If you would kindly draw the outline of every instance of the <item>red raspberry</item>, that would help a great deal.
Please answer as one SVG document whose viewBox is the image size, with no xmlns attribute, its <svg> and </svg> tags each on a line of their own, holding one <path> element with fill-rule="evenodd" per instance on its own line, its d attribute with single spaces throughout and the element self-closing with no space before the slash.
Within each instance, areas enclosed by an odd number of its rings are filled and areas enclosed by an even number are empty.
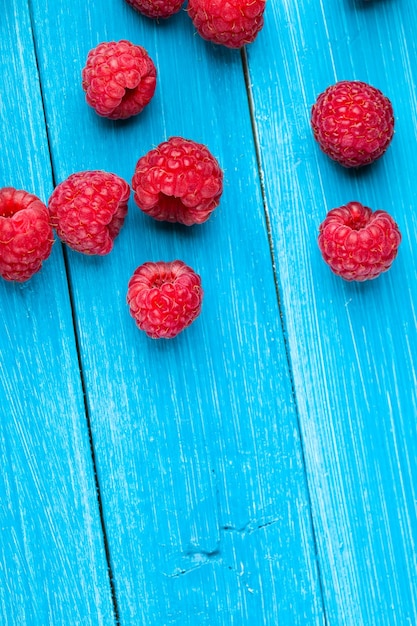
<svg viewBox="0 0 417 626">
<path fill-rule="evenodd" d="M 203 295 L 200 276 L 182 261 L 177 260 L 172 262 L 147 262 L 136 269 L 128 284 L 127 300 L 131 314 L 139 328 L 152 338 L 172 338 L 192 323 L 200 315 Z"/>
<path fill-rule="evenodd" d="M 115 174 L 96 170 L 79 172 L 71 175 L 55 188 L 49 200 L 49 208 L 52 224 L 61 240 L 74 250 L 88 255 L 106 255 L 113 249 L 113 243 L 123 224 L 127 211 L 127 205 L 130 194 L 130 188 L 127 182 Z"/>
<path fill-rule="evenodd" d="M 134 198 L 140 209 L 158 221 L 179 222 L 186 225 L 199 224 L 207 220 L 214 209 L 218 206 L 223 189 L 223 174 L 217 161 L 204 145 L 179 137 L 172 137 L 167 141 L 162 143 L 139 160 L 132 181 L 132 187 L 135 193 Z"/>
<path fill-rule="evenodd" d="M 116 42 L 102 42 L 88 53 L 86 64 L 82 71 L 82 87 L 86 94 L 87 103 L 100 115 L 114 120 L 125 119 L 140 113 L 153 97 L 156 86 L 156 67 L 144 48 L 124 40 Z"/>
<path fill-rule="evenodd" d="M 383 155 L 392 140 L 394 132 L 394 121 L 393 110 L 391 102 L 381 91 L 361 81 L 341 81 L 329 87 L 319 95 L 311 111 L 311 123 L 314 136 L 324 153 L 347 168 L 358 167 L 371 163 Z"/>
<path fill-rule="evenodd" d="M 348 281 L 363 281 L 375 278 L 389 269 L 397 254 L 401 239 L 401 234 L 397 225 L 391 216 L 383 210 L 374 211 L 358 202 L 350 202 L 343 206 L 330 210 L 319 228 L 318 244 L 325 262 L 329 265 L 333 272 Z"/>
<path fill-rule="evenodd" d="M 209 41 L 232 48 L 239 48 L 254 41 L 257 35 L 264 25 L 264 12 L 267 0 L 189 0 L 188 11 L 195 27 L 200 36 Z"/>
<path fill-rule="evenodd" d="M 184 3 L 184 0 L 126 0 L 135 10 L 144 15 L 151 18 L 167 18 L 180 11 L 181 8 Z"/>
<path fill-rule="evenodd" d="M 5 280 L 21 282 L 28 280 L 41 268 L 42 264 L 50 255 L 54 239 L 47 208 L 43 202 L 36 196 L 23 190 L 18 190 L 12 187 L 0 188 L 0 274 Z"/>
</svg>

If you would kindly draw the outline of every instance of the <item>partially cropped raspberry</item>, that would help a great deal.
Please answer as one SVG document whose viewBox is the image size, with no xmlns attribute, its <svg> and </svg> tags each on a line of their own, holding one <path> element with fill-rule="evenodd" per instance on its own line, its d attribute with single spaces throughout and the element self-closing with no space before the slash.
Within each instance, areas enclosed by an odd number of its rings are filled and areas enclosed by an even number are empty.
<svg viewBox="0 0 417 626">
<path fill-rule="evenodd" d="M 125 119 L 140 113 L 153 97 L 156 86 L 156 70 L 155 65 L 145 49 L 126 40 L 101 43 L 88 53 L 86 64 L 82 71 L 82 87 L 86 94 L 87 103 L 101 116 L 114 120 Z"/>
<path fill-rule="evenodd" d="M 131 314 L 139 328 L 152 338 L 173 338 L 192 323 L 200 315 L 203 295 L 200 276 L 182 261 L 177 260 L 172 262 L 147 262 L 136 269 L 128 284 L 127 300 Z"/>
<path fill-rule="evenodd" d="M 140 209 L 155 219 L 160 221 L 177 222 L 187 225 L 200 224 L 207 220 L 214 209 L 218 206 L 223 189 L 223 173 L 216 159 L 204 145 L 179 137 L 173 137 L 162 143 L 148 153 L 138 161 L 132 181 L 132 187 L 135 193 L 134 198 Z"/>
<path fill-rule="evenodd" d="M 394 130 L 394 121 L 393 108 L 389 99 L 378 89 L 366 83 L 359 81 L 341 81 L 329 87 L 319 95 L 311 111 L 311 123 L 314 136 L 324 153 L 347 168 L 358 167 L 372 163 L 384 154 L 393 138 Z"/>
<path fill-rule="evenodd" d="M 333 272 L 348 281 L 364 281 L 375 278 L 390 268 L 397 254 L 401 239 L 401 234 L 397 225 L 391 216 L 383 210 L 374 211 L 358 202 L 350 202 L 343 206 L 330 210 L 319 228 L 318 244 L 325 262 L 329 265 Z"/>
<path fill-rule="evenodd" d="M 52 224 L 61 240 L 74 250 L 88 255 L 106 255 L 113 249 L 113 243 L 123 224 L 127 211 L 127 205 L 130 194 L 130 188 L 127 182 L 115 174 L 97 170 L 74 173 L 54 189 L 48 204 Z"/>
<path fill-rule="evenodd" d="M 49 219 L 49 215 L 46 205 L 36 196 L 23 190 L 18 190 L 12 187 L 0 188 L 0 274 L 5 280 L 23 282 L 29 279 L 41 268 L 42 264 L 50 255 L 54 239 Z"/>
<path fill-rule="evenodd" d="M 195 27 L 200 36 L 209 41 L 232 48 L 240 48 L 247 44 L 252 43 L 263 26 L 264 22 L 263 16 L 267 0 L 189 0 L 188 11 Z"/>
<path fill-rule="evenodd" d="M 180 11 L 181 8 L 184 3 L 184 0 L 126 0 L 135 10 L 144 15 L 151 18 L 167 18 Z"/>
</svg>

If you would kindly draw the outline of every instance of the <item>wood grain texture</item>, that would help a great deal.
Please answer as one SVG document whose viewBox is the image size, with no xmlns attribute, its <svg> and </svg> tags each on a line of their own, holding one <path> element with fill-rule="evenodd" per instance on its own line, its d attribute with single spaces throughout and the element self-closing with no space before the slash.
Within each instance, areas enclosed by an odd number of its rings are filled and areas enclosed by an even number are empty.
<svg viewBox="0 0 417 626">
<path fill-rule="evenodd" d="M 66 278 L 60 246 L 56 242 L 52 255 L 38 274 L 25 284 L 0 283 L 0 617 L 3 626 L 31 625 L 108 625 L 113 623 L 113 612 L 89 444 Z M 51 169 L 27 2 L 3 2 L 0 24 L 0 133 L 1 137 L 0 186 L 14 186 L 36 194 L 45 202 L 52 188 Z"/>
<path fill-rule="evenodd" d="M 137 159 L 169 135 L 181 135 L 207 144 L 225 170 L 225 189 L 221 204 L 208 223 L 194 229 L 157 223 L 144 215 L 131 202 L 128 218 L 110 256 L 99 259 L 68 253 L 78 333 L 102 499 L 121 623 L 138 625 L 324 624 L 299 433 L 278 309 L 240 54 L 208 45 L 196 36 L 185 11 L 166 22 L 154 23 L 136 14 L 123 0 L 94 3 L 33 0 L 34 24 L 55 176 L 57 183 L 76 170 L 100 168 L 113 171 L 130 182 Z M 202 315 L 189 329 L 172 341 L 151 341 L 136 328 L 125 303 L 128 278 L 139 263 L 180 257 L 201 274 L 205 293 Z M 118 124 L 100 118 L 86 105 L 81 88 L 81 72 L 88 50 L 102 41 L 124 38 L 144 46 L 158 66 L 158 86 L 154 100 L 139 117 Z"/>
<path fill-rule="evenodd" d="M 331 626 L 417 624 L 417 519 L 416 494 L 417 466 L 416 317 L 415 302 L 417 283 L 415 245 L 417 232 L 415 212 L 416 148 L 416 14 L 413 0 L 363 2 L 351 0 L 294 3 L 285 0 L 268 3 L 265 28 L 248 52 L 255 115 L 273 240 L 301 427 L 328 621 Z M 329 160 L 316 146 L 309 125 L 310 109 L 320 91 L 339 79 L 362 79 L 380 88 L 392 100 L 396 118 L 396 136 L 386 155 L 375 164 L 359 171 L 346 170 Z M 368 284 L 349 284 L 333 275 L 322 261 L 316 242 L 318 227 L 328 209 L 356 199 L 373 208 L 383 208 L 395 217 L 404 236 L 399 255 L 389 272 Z"/>
</svg>

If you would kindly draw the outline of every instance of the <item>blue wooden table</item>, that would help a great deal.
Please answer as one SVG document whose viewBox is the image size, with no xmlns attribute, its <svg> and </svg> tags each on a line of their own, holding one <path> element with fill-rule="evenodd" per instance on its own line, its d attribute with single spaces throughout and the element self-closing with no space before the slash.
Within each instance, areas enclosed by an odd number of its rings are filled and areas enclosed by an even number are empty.
<svg viewBox="0 0 417 626">
<path fill-rule="evenodd" d="M 159 23 L 139 15 L 123 0 L 92 2 L 53 0 L 5 0 L 0 16 L 0 185 L 29 190 L 46 203 L 55 185 L 77 171 L 101 168 L 131 181 L 137 160 L 166 138 L 176 134 L 208 145 L 225 174 L 222 202 L 207 223 L 192 228 L 156 222 L 138 210 L 131 198 L 127 219 L 110 256 L 86 257 L 56 242 L 42 270 L 25 284 L 0 281 L 0 623 L 4 626 L 89 625 L 156 626 L 417 626 L 417 258 L 417 155 L 417 8 L 414 0 L 268 0 L 264 27 L 254 43 L 239 52 L 210 44 L 197 35 L 186 11 Z M 319 93 L 341 78 L 363 80 L 381 89 L 393 102 L 396 122 L 395 139 L 382 159 L 361 171 L 345 170 L 318 150 L 309 125 L 310 108 Z M 317 230 L 328 210 L 352 200 L 389 211 L 404 235 L 398 256 L 389 272 L 369 283 L 347 283 L 330 272 L 317 250 Z M 127 282 L 136 267 L 145 261 L 183 259 L 201 275 L 205 294 L 202 313 L 195 323 L 173 340 L 152 340 L 136 328 L 126 305 Z M 86 103 L 80 77 L 88 51 L 102 41 L 127 39 L 146 48 L 158 68 L 156 97 L 138 117 L 116 123 L 99 117 Z"/>
</svg>

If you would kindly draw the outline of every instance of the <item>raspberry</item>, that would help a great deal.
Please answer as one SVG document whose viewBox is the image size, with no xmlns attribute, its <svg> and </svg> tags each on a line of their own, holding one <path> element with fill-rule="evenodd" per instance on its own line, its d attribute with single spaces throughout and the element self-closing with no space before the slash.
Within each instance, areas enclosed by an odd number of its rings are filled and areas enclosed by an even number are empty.
<svg viewBox="0 0 417 626">
<path fill-rule="evenodd" d="M 319 228 L 318 244 L 325 262 L 329 265 L 333 272 L 348 281 L 363 281 L 375 278 L 389 269 L 397 254 L 401 239 L 401 234 L 397 225 L 391 216 L 383 210 L 374 211 L 358 202 L 350 202 L 343 206 L 330 210 Z"/>
<path fill-rule="evenodd" d="M 99 115 L 113 120 L 129 118 L 140 113 L 153 97 L 156 86 L 156 67 L 144 48 L 125 40 L 115 42 L 102 42 L 88 53 L 86 64 L 82 71 L 82 87 L 86 94 L 86 101 Z"/>
<path fill-rule="evenodd" d="M 371 163 L 383 155 L 392 140 L 394 132 L 394 120 L 392 104 L 388 98 L 379 90 L 361 81 L 341 81 L 329 87 L 319 95 L 311 111 L 311 123 L 314 136 L 324 153 L 347 168 L 358 167 Z"/>
<path fill-rule="evenodd" d="M 130 194 L 130 188 L 127 182 L 115 174 L 97 170 L 79 172 L 71 175 L 55 188 L 49 200 L 49 208 L 52 224 L 61 240 L 74 250 L 88 255 L 106 255 L 113 249 L 113 243 L 123 224 L 127 211 L 127 205 Z"/>
<path fill-rule="evenodd" d="M 264 22 L 263 16 L 267 0 L 189 0 L 188 11 L 195 27 L 200 36 L 209 41 L 232 48 L 240 48 L 246 44 L 252 43 L 263 26 Z"/>
<path fill-rule="evenodd" d="M 204 223 L 219 203 L 223 188 L 223 174 L 217 161 L 204 145 L 179 137 L 172 137 L 167 141 L 162 143 L 138 160 L 132 182 L 132 187 L 135 193 L 134 200 L 142 211 L 159 221 L 177 222 L 187 225 Z"/>
<path fill-rule="evenodd" d="M 42 264 L 50 255 L 54 239 L 49 219 L 49 215 L 46 205 L 36 196 L 23 190 L 18 190 L 12 187 L 0 188 L 0 274 L 5 280 L 23 282 L 29 279 L 40 270 Z"/>
<path fill-rule="evenodd" d="M 180 11 L 181 8 L 184 3 L 184 0 L 126 0 L 135 10 L 144 15 L 151 18 L 167 18 Z"/>
<path fill-rule="evenodd" d="M 127 300 L 131 314 L 139 328 L 152 338 L 173 338 L 192 323 L 200 315 L 203 295 L 200 276 L 182 261 L 176 260 L 172 262 L 147 262 L 136 269 L 128 284 Z"/>
</svg>

